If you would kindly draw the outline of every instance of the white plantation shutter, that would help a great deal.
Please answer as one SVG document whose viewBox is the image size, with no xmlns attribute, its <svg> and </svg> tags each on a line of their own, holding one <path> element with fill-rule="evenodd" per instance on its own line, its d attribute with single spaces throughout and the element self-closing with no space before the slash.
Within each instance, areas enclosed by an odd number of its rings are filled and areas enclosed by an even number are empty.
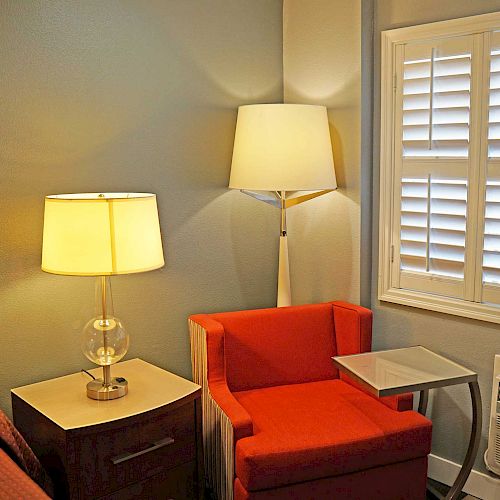
<svg viewBox="0 0 500 500">
<path fill-rule="evenodd" d="M 490 52 L 490 69 L 489 92 L 489 109 L 488 120 L 489 124 L 488 137 L 488 158 L 500 158 L 500 49 L 493 48 Z"/>
<path fill-rule="evenodd" d="M 486 186 L 485 223 L 484 227 L 483 268 L 483 282 L 490 284 L 500 285 L 500 180 L 488 180 Z"/>
<path fill-rule="evenodd" d="M 489 89 L 488 108 L 488 158 L 487 175 L 484 199 L 483 251 L 482 266 L 482 281 L 483 285 L 482 298 L 483 302 L 500 304 L 500 33 L 491 33 L 491 46 L 489 50 L 490 59 L 489 66 L 489 80 L 488 85 Z"/>
<path fill-rule="evenodd" d="M 401 88 L 399 93 L 401 116 L 400 180 L 401 186 L 399 224 L 399 249 L 397 262 L 400 287 L 463 298 L 464 289 L 467 201 L 468 182 L 467 167 L 469 152 L 469 140 L 471 89 L 471 37 L 461 37 L 442 42 L 407 44 L 402 52 L 402 71 Z"/>
<path fill-rule="evenodd" d="M 386 31 L 382 33 L 380 231 L 380 247 L 379 298 L 383 300 L 500 323 L 500 13 L 485 15 Z"/>
</svg>

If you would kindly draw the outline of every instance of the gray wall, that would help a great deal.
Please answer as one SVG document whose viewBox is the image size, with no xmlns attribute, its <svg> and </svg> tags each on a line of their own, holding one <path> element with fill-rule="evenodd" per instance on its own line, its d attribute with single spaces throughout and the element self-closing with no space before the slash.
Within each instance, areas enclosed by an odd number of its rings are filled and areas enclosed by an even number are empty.
<svg viewBox="0 0 500 500">
<path fill-rule="evenodd" d="M 361 10 L 359 1 L 341 0 L 284 0 L 284 39 L 283 44 L 284 90 L 285 102 L 319 104 L 327 106 L 332 139 L 335 167 L 339 189 L 289 210 L 289 244 L 292 290 L 294 303 L 307 303 L 337 299 L 360 303 L 360 187 L 361 181 L 360 158 L 360 94 Z"/>
<path fill-rule="evenodd" d="M 370 214 L 369 197 L 360 169 L 360 2 L 316 0 L 285 0 L 284 52 L 282 61 L 282 2 L 277 0 L 97 1 L 5 1 L 0 2 L 0 52 L 2 111 L 0 115 L 0 315 L 2 323 L 0 361 L 0 408 L 10 410 L 9 388 L 90 367 L 79 348 L 80 328 L 93 313 L 93 279 L 48 275 L 39 271 L 44 194 L 66 192 L 120 190 L 157 192 L 167 266 L 156 272 L 113 278 L 115 309 L 131 333 L 130 357 L 139 356 L 186 377 L 190 375 L 186 316 L 195 312 L 271 306 L 275 300 L 278 213 L 270 207 L 226 189 L 237 105 L 244 103 L 282 101 L 282 62 L 284 62 L 286 101 L 326 103 L 329 109 L 340 190 L 290 211 L 290 252 L 295 303 L 341 298 L 359 302 L 361 285 L 368 279 L 369 265 L 360 273 L 360 258 L 370 241 L 360 238 L 362 213 Z M 493 356 L 500 351 L 499 328 L 486 323 L 378 302 L 376 294 L 377 248 L 380 30 L 500 10 L 500 1 L 430 0 L 378 0 L 375 4 L 374 192 L 372 305 L 375 313 L 374 348 L 423 344 L 478 371 L 488 416 Z M 433 403 L 434 453 L 460 463 L 465 452 L 471 410 L 466 387 L 436 391 Z M 364 35 L 370 27 L 368 1 L 364 3 Z M 363 50 L 366 64 L 369 38 L 365 36 Z M 363 141 L 362 156 L 369 150 L 369 140 Z M 480 457 L 476 468 L 484 469 Z"/>
<path fill-rule="evenodd" d="M 149 191 L 157 193 L 167 266 L 155 272 L 112 278 L 116 313 L 124 322 L 132 338 L 128 358 L 140 357 L 181 375 L 190 377 L 189 345 L 186 318 L 191 313 L 270 306 L 275 304 L 279 213 L 264 204 L 227 189 L 237 105 L 255 102 L 282 102 L 282 0 L 179 0 L 137 1 L 133 0 L 39 1 L 3 0 L 0 4 L 0 94 L 2 98 L 0 145 L 0 408 L 10 411 L 10 388 L 91 367 L 80 351 L 80 328 L 93 315 L 94 279 L 51 275 L 40 271 L 40 259 L 44 194 L 95 191 Z"/>
<path fill-rule="evenodd" d="M 377 0 L 375 4 L 374 111 L 374 144 L 373 245 L 372 308 L 374 312 L 374 347 L 378 349 L 399 347 L 421 344 L 478 372 L 483 399 L 484 422 L 483 437 L 475 468 L 486 471 L 482 457 L 486 446 L 490 405 L 492 372 L 494 355 L 500 352 L 500 332 L 498 325 L 381 302 L 377 298 L 378 246 L 379 154 L 380 118 L 380 31 L 390 29 L 496 11 L 500 10 L 500 0 L 483 0 L 479 1 L 459 0 Z M 469 434 L 471 415 L 469 394 L 466 385 L 434 391 L 432 404 L 433 436 L 432 453 L 461 464 L 465 454 Z"/>
</svg>

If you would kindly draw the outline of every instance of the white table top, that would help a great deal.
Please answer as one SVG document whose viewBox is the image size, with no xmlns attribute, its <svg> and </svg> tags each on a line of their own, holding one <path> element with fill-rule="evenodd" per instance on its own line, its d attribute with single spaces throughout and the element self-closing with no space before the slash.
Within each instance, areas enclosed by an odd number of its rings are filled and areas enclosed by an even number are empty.
<svg viewBox="0 0 500 500">
<path fill-rule="evenodd" d="M 359 382 L 368 390 L 379 397 L 463 383 L 473 382 L 477 380 L 476 373 L 460 365 L 421 346 L 343 356 L 336 356 L 332 358 L 335 364 L 339 369 Z"/>
<path fill-rule="evenodd" d="M 171 403 L 197 391 L 201 386 L 187 380 L 139 359 L 132 359 L 111 366 L 111 373 L 114 378 L 120 376 L 127 379 L 129 386 L 128 394 L 122 398 L 106 401 L 99 401 L 88 398 L 86 394 L 86 385 L 90 380 L 89 376 L 81 372 L 17 388 L 11 389 L 13 393 L 36 409 L 65 430 L 105 423 L 143 413 Z M 96 377 L 102 377 L 102 368 L 97 368 L 89 371 Z"/>
</svg>

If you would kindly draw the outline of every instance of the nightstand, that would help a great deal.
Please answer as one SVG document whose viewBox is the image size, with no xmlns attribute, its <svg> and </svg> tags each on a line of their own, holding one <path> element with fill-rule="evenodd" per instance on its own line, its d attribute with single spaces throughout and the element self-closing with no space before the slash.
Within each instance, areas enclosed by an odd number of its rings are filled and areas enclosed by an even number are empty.
<svg viewBox="0 0 500 500">
<path fill-rule="evenodd" d="M 113 366 L 115 372 L 129 381 L 129 394 L 122 398 L 109 401 L 99 401 L 86 398 L 87 375 L 78 373 L 18 388 L 12 390 L 13 421 L 55 482 L 56 498 L 85 499 L 172 499 L 177 500 L 198 499 L 203 497 L 203 458 L 202 454 L 200 386 L 139 359 L 132 359 Z M 96 376 L 100 376 L 101 368 L 90 371 Z"/>
</svg>

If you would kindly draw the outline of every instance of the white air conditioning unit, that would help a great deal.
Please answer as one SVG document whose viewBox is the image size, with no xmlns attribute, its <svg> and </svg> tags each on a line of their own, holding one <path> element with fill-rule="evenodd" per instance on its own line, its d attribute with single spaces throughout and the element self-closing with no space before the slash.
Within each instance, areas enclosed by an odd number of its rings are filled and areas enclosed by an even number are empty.
<svg viewBox="0 0 500 500">
<path fill-rule="evenodd" d="M 488 442 L 488 448 L 485 453 L 484 458 L 487 469 L 496 474 L 500 475 L 500 355 L 495 355 L 492 389 L 491 408 L 490 422 Z"/>
</svg>

